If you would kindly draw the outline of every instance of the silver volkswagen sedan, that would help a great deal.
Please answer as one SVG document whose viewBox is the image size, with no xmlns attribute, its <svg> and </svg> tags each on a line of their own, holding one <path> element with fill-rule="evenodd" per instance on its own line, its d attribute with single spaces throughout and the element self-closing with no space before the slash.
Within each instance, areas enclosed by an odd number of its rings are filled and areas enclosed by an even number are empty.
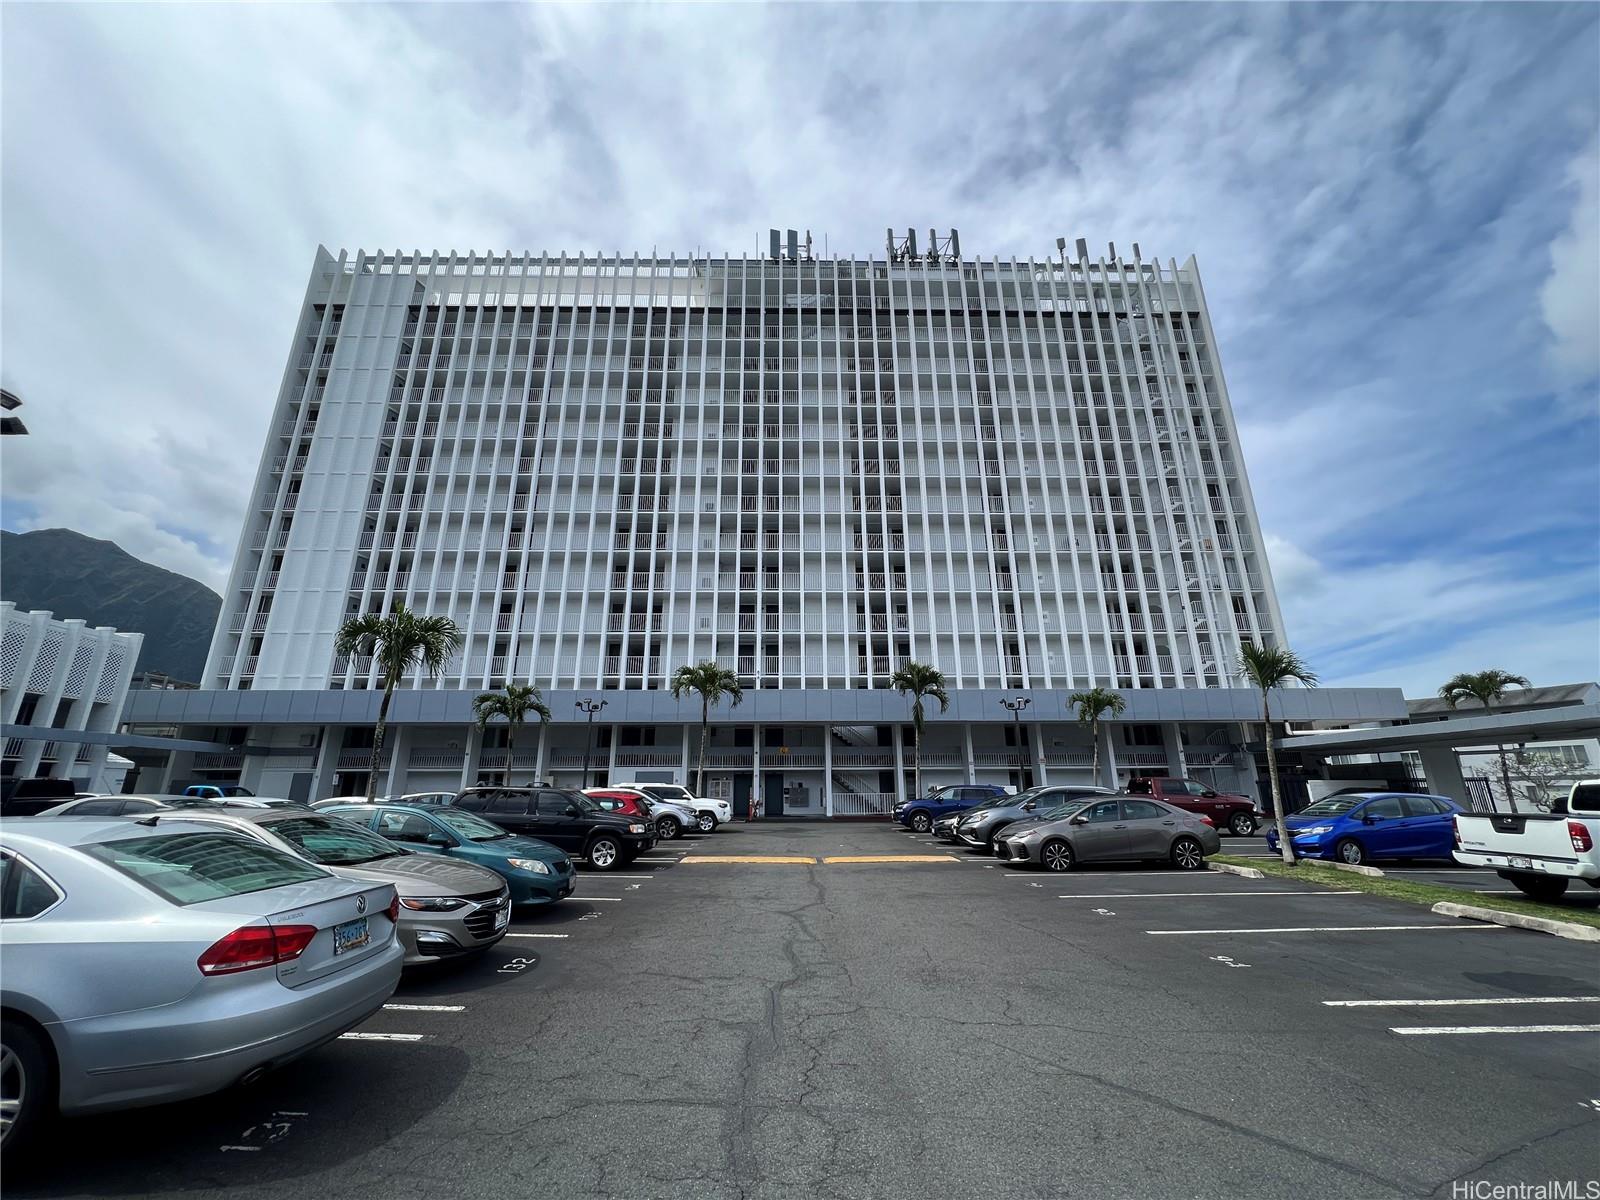
<svg viewBox="0 0 1600 1200">
<path fill-rule="evenodd" d="M 512 908 L 506 880 L 488 869 L 430 854 L 414 854 L 354 823 L 306 808 L 218 808 L 184 810 L 175 818 L 156 813 L 137 824 L 178 819 L 198 822 L 253 838 L 324 867 L 342 877 L 394 884 L 400 903 L 399 937 L 405 948 L 405 965 L 415 966 L 485 950 L 504 938 Z"/>
<path fill-rule="evenodd" d="M 379 1009 L 397 986 L 403 952 L 395 933 L 399 906 L 389 883 L 341 878 L 301 859 L 231 833 L 173 818 L 153 828 L 115 818 L 67 817 L 8 822 L 0 837 L 0 1146 L 22 1145 L 48 1113 L 79 1114 L 197 1097 L 255 1077 L 349 1030 Z"/>
<path fill-rule="evenodd" d="M 1009 824 L 994 835 L 995 856 L 1013 862 L 1037 864 L 1050 871 L 1066 871 L 1081 863 L 1123 860 L 1159 860 L 1185 870 L 1204 869 L 1206 856 L 1220 852 L 1220 837 L 1208 819 L 1149 798 L 1123 795 L 1091 798 L 1087 803 L 1062 806 L 1051 811 L 1050 818 Z"/>
</svg>

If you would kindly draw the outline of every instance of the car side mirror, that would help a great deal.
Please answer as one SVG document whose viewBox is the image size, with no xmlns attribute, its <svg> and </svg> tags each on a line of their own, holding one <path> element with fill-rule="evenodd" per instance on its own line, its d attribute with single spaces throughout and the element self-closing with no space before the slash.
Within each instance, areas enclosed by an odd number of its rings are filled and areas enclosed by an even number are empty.
<svg viewBox="0 0 1600 1200">
<path fill-rule="evenodd" d="M 1036 808 L 1036 802 L 1029 802 L 1023 805 L 1023 811 L 1034 811 Z"/>
<path fill-rule="evenodd" d="M 574 805 L 568 804 L 563 811 L 563 815 L 570 817 L 574 817 L 579 815 L 579 809 Z"/>
<path fill-rule="evenodd" d="M 1070 823 L 1074 825 L 1083 825 L 1088 823 L 1088 818 L 1080 815 L 1071 818 Z"/>
<path fill-rule="evenodd" d="M 1219 794 L 1216 792 L 1211 790 L 1207 790 L 1202 793 L 1203 798 L 1215 798 Z"/>
<path fill-rule="evenodd" d="M 1381 816 L 1368 814 L 1362 816 L 1363 824 L 1368 825 L 1374 824 L 1383 819 Z"/>
<path fill-rule="evenodd" d="M 424 839 L 425 844 L 432 846 L 444 847 L 448 847 L 452 845 L 451 839 L 445 834 L 438 832 L 431 832 L 426 835 Z"/>
</svg>

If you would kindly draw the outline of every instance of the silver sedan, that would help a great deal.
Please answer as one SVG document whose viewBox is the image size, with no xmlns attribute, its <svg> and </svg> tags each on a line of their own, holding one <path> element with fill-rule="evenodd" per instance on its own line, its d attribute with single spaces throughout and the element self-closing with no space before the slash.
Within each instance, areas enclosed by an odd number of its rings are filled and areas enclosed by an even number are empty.
<svg viewBox="0 0 1600 1200">
<path fill-rule="evenodd" d="M 339 878 L 308 862 L 230 833 L 172 818 L 155 829 L 116 818 L 64 817 L 15 822 L 0 830 L 0 983 L 0 1145 L 21 1144 L 51 1111 L 74 1114 L 167 1102 L 215 1092 L 297 1057 L 367 1019 L 394 992 L 404 955 L 396 933 L 398 900 L 391 884 Z"/>
<path fill-rule="evenodd" d="M 1066 871 L 1081 863 L 1123 860 L 1163 860 L 1182 870 L 1204 869 L 1206 856 L 1220 852 L 1220 838 L 1209 820 L 1147 797 L 1111 796 L 1052 813 L 1052 818 L 1010 824 L 995 834 L 995 856 L 1014 862 L 1036 864 L 1053 871 Z"/>
</svg>

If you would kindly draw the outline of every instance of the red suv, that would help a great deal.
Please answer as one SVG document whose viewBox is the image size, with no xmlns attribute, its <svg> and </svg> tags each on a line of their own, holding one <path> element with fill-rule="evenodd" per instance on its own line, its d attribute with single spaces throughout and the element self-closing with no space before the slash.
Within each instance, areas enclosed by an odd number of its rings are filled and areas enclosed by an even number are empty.
<svg viewBox="0 0 1600 1200">
<path fill-rule="evenodd" d="M 645 819 L 652 818 L 646 802 L 635 792 L 623 790 L 592 789 L 583 793 L 601 808 L 626 816 L 638 816 Z"/>
</svg>

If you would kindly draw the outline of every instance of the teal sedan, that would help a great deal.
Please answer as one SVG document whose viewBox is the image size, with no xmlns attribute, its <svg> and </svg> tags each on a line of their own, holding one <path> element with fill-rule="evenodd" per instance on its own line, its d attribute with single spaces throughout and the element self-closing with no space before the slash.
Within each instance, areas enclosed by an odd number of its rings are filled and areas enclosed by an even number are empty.
<svg viewBox="0 0 1600 1200">
<path fill-rule="evenodd" d="M 315 805 L 317 809 L 370 828 L 383 837 L 415 851 L 440 854 L 490 869 L 506 879 L 513 904 L 535 906 L 555 903 L 573 893 L 575 875 L 571 861 L 563 850 L 539 839 L 513 834 L 472 812 L 445 807 L 335 802 Z"/>
</svg>

